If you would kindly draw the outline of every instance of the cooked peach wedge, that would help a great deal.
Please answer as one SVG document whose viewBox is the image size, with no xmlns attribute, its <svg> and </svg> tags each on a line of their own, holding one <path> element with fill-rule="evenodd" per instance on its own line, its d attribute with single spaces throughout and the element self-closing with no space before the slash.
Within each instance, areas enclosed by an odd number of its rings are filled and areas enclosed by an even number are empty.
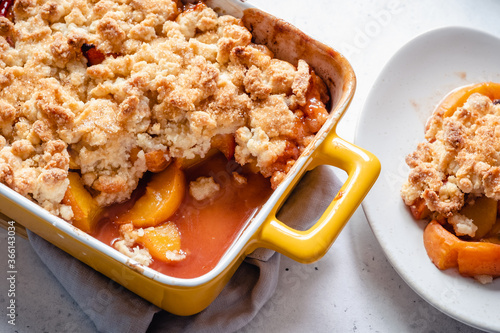
<svg viewBox="0 0 500 333">
<path fill-rule="evenodd" d="M 424 199 L 420 198 L 417 198 L 409 208 L 412 215 L 415 219 L 419 220 L 427 218 L 430 214 L 431 212 L 427 207 Z"/>
<path fill-rule="evenodd" d="M 102 210 L 92 196 L 85 188 L 77 172 L 68 172 L 69 185 L 68 188 L 63 199 L 63 204 L 71 206 L 74 214 L 72 220 L 73 225 L 85 232 L 89 233 L 93 232 L 98 221 Z"/>
<path fill-rule="evenodd" d="M 227 159 L 230 160 L 234 156 L 236 144 L 235 138 L 233 134 L 219 134 L 212 137 L 211 142 L 211 147 L 216 149 L 224 154 Z"/>
<path fill-rule="evenodd" d="M 487 242 L 471 242 L 461 240 L 443 227 L 443 226 L 433 219 L 427 226 L 424 231 L 424 246 L 431 260 L 438 268 L 443 270 L 453 267 L 458 267 L 459 272 L 464 275 L 469 276 L 485 275 L 500 276 L 500 245 Z"/>
<path fill-rule="evenodd" d="M 145 194 L 136 201 L 130 210 L 119 216 L 116 222 L 120 224 L 131 223 L 137 228 L 145 228 L 155 226 L 165 221 L 174 214 L 179 207 L 185 195 L 185 179 L 183 171 L 178 168 L 175 164 L 170 164 L 166 169 L 161 172 L 154 174 L 145 189 Z"/>
<path fill-rule="evenodd" d="M 476 198 L 471 204 L 466 204 L 460 211 L 461 214 L 472 220 L 477 227 L 477 229 L 473 238 L 475 240 L 480 240 L 491 230 L 493 226 L 496 222 L 497 214 L 497 201 L 493 199 L 484 196 Z"/>
<path fill-rule="evenodd" d="M 148 170 L 152 172 L 160 172 L 166 169 L 172 160 L 167 160 L 164 152 L 160 150 L 155 150 L 157 151 L 152 151 L 145 154 L 146 165 Z"/>
<path fill-rule="evenodd" d="M 434 112 L 436 114 L 441 114 L 447 117 L 451 116 L 455 112 L 458 107 L 463 106 L 470 96 L 475 93 L 479 93 L 484 95 L 488 97 L 492 100 L 500 99 L 500 84 L 492 82 L 483 82 L 481 83 L 465 86 L 453 91 L 445 97 L 445 98 L 438 106 Z"/>
<path fill-rule="evenodd" d="M 138 237 L 137 242 L 143 245 L 149 252 L 154 259 L 166 262 L 178 261 L 184 259 L 185 255 L 181 250 L 181 240 L 180 233 L 174 222 L 167 222 L 157 227 L 144 229 L 144 234 Z"/>
</svg>

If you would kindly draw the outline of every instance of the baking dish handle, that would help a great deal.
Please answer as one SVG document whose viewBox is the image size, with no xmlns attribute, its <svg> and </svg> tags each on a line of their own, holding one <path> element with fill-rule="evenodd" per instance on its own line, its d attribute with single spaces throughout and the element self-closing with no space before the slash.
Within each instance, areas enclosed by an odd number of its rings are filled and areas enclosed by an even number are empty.
<svg viewBox="0 0 500 333">
<path fill-rule="evenodd" d="M 276 209 L 272 212 L 264 222 L 260 230 L 258 245 L 275 250 L 299 262 L 306 263 L 314 262 L 322 257 L 328 250 L 376 180 L 380 172 L 380 162 L 373 154 L 338 137 L 333 130 L 313 154 L 311 162 L 308 166 L 309 171 L 319 165 L 328 164 L 339 168 L 347 172 L 348 178 L 320 218 L 311 228 L 305 231 L 300 231 L 289 227 L 276 218 Z"/>
</svg>

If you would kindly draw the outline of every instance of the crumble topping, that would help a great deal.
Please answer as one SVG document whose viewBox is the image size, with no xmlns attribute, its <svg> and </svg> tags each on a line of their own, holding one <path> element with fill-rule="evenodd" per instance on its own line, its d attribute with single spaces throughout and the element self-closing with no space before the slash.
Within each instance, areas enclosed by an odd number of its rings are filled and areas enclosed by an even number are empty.
<svg viewBox="0 0 500 333">
<path fill-rule="evenodd" d="M 145 247 L 140 247 L 137 243 L 139 238 L 144 236 L 145 232 L 155 230 L 151 227 L 145 229 L 141 228 L 135 229 L 132 223 L 128 223 L 120 226 L 120 239 L 114 242 L 113 246 L 120 252 L 141 264 L 145 266 L 149 266 L 153 262 L 153 258 L 149 250 Z M 186 252 L 175 250 L 166 250 L 163 255 L 171 261 L 180 261 L 186 259 Z"/>
<path fill-rule="evenodd" d="M 220 185 L 216 183 L 212 177 L 198 177 L 195 181 L 191 181 L 189 185 L 189 192 L 192 197 L 199 201 L 212 197 L 216 193 L 220 190 Z"/>
<path fill-rule="evenodd" d="M 149 266 L 153 260 L 151 255 L 148 250 L 149 249 L 139 247 L 136 242 L 139 237 L 144 235 L 144 230 L 141 228 L 135 230 L 132 224 L 125 224 L 120 227 L 120 239 L 116 241 L 113 245 L 118 251 L 145 266 Z"/>
<path fill-rule="evenodd" d="M 448 218 L 448 221 L 453 227 L 456 235 L 459 236 L 467 235 L 471 237 L 474 237 L 476 232 L 478 228 L 477 227 L 473 222 L 473 220 L 468 218 L 465 216 L 461 214 L 458 213 Z"/>
<path fill-rule="evenodd" d="M 237 185 L 243 185 L 247 184 L 247 178 L 240 174 L 236 172 L 232 172 L 233 179 Z"/>
<path fill-rule="evenodd" d="M 462 218 L 457 212 L 464 206 L 465 194 L 476 196 L 484 195 L 495 200 L 500 200 L 500 139 L 500 105 L 493 103 L 488 97 L 481 94 L 476 93 L 471 95 L 463 106 L 457 108 L 453 115 L 446 117 L 441 113 L 435 113 L 430 119 L 427 125 L 426 134 L 427 141 L 419 144 L 416 151 L 407 156 L 406 162 L 410 167 L 410 173 L 407 182 L 402 186 L 401 194 L 406 204 L 411 205 L 418 200 L 423 200 L 430 210 L 449 220 L 454 226 L 457 235 L 464 234 L 473 236 L 477 228 L 470 220 Z"/>
<path fill-rule="evenodd" d="M 265 177 L 270 177 L 273 187 L 277 186 L 319 128 L 308 125 L 316 122 L 321 126 L 326 119 L 325 114 L 307 112 L 308 94 L 313 84 L 325 97 L 326 86 L 312 74 L 306 61 L 299 60 L 297 66 L 274 58 L 272 53 L 264 46 L 252 43 L 252 36 L 239 19 L 229 16 L 220 16 L 202 3 L 182 10 L 174 0 L 89 1 L 16 0 L 13 7 L 13 21 L 0 16 L 0 181 L 33 200 L 52 213 L 67 219 L 72 217 L 71 207 L 62 205 L 61 201 L 68 186 L 68 169 L 78 169 L 84 183 L 102 207 L 127 200 L 145 171 L 157 172 L 172 159 L 202 157 L 211 149 L 211 139 L 217 135 L 233 134 L 236 142 L 234 159 L 240 164 L 253 163 Z M 494 184 L 496 174 L 490 173 L 488 183 Z"/>
</svg>

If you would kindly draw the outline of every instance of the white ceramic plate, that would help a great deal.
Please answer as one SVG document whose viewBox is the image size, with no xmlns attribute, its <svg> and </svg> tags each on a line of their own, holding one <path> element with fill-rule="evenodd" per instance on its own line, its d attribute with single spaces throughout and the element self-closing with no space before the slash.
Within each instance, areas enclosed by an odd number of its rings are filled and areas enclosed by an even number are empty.
<svg viewBox="0 0 500 333">
<path fill-rule="evenodd" d="M 373 231 L 391 264 L 411 288 L 436 308 L 460 321 L 483 330 L 500 331 L 500 279 L 496 279 L 492 284 L 482 285 L 470 278 L 461 277 L 456 270 L 439 271 L 431 262 L 424 249 L 422 236 L 425 223 L 415 221 L 404 204 L 399 193 L 401 186 L 408 174 L 408 168 L 404 161 L 405 156 L 415 149 L 417 143 L 424 140 L 424 129 L 425 121 L 442 98 L 454 88 L 475 82 L 488 81 L 500 82 L 500 39 L 479 31 L 458 27 L 449 27 L 428 32 L 415 38 L 399 50 L 387 64 L 376 81 L 366 101 L 357 130 L 356 143 L 374 153 L 382 162 L 382 171 L 379 179 L 362 204 Z"/>
</svg>

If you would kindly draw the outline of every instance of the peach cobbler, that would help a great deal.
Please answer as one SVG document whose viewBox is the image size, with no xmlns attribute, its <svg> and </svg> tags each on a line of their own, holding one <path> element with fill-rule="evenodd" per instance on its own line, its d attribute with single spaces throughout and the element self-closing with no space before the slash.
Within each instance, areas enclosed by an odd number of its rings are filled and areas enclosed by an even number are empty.
<svg viewBox="0 0 500 333">
<path fill-rule="evenodd" d="M 427 123 L 425 135 L 426 141 L 417 145 L 417 149 L 406 158 L 406 162 L 410 168 L 410 174 L 401 191 L 402 196 L 415 218 L 432 220 L 427 226 L 424 232 L 424 245 L 431 259 L 438 268 L 443 269 L 457 266 L 460 273 L 467 276 L 473 276 L 483 283 L 491 281 L 491 277 L 500 276 L 500 220 L 497 209 L 500 197 L 500 84 L 486 82 L 461 88 L 450 93 L 437 108 Z"/>
<path fill-rule="evenodd" d="M 119 231 L 111 245 L 148 266 L 153 260 L 176 261 L 184 259 L 186 254 L 179 242 L 179 222 L 170 221 L 188 201 L 204 202 L 227 190 L 213 175 L 196 171 L 189 172 L 193 165 L 206 162 L 209 157 L 218 159 L 217 151 L 238 165 L 227 173 L 228 183 L 237 188 L 267 181 L 275 189 L 329 116 L 324 105 L 329 101 L 326 86 L 305 61 L 299 60 L 295 65 L 275 58 L 267 47 L 252 43 L 252 36 L 239 19 L 225 15 L 219 16 L 203 3 L 185 6 L 175 0 L 67 0 L 0 0 L 0 181 L 44 208 L 89 233 L 95 232 L 96 224 L 105 216 Z M 119 213 L 109 207 L 123 205 Z M 252 209 L 262 203 L 252 202 Z"/>
</svg>

